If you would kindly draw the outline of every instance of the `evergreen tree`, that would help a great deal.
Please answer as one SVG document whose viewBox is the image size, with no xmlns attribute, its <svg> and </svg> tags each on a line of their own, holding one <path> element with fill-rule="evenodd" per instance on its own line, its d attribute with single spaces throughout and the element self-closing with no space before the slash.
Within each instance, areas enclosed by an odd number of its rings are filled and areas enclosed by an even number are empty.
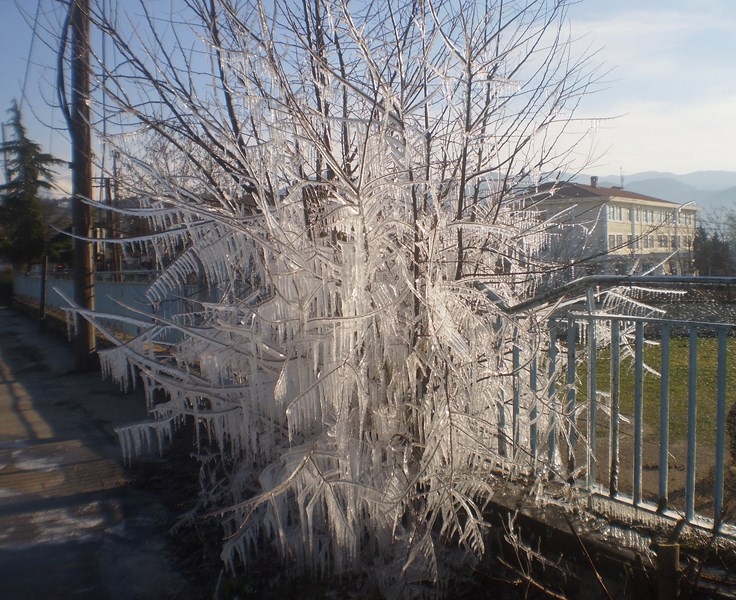
<svg viewBox="0 0 736 600">
<path fill-rule="evenodd" d="M 700 275 L 711 276 L 728 276 L 733 275 L 736 270 L 732 254 L 732 250 L 728 241 L 722 239 L 718 232 L 709 233 L 704 227 L 700 226 L 696 232 L 693 249 L 695 265 L 696 270 Z"/>
<path fill-rule="evenodd" d="M 2 234 L 0 238 L 0 254 L 17 266 L 24 265 L 37 259 L 43 254 L 45 235 L 43 216 L 43 207 L 39 193 L 51 189 L 54 175 L 53 166 L 62 162 L 49 154 L 42 152 L 41 146 L 28 138 L 17 103 L 14 101 L 8 112 L 11 114 L 10 126 L 12 131 L 12 139 L 3 143 L 1 147 L 6 160 L 6 182 L 0 188 L 4 201 L 0 215 Z"/>
</svg>

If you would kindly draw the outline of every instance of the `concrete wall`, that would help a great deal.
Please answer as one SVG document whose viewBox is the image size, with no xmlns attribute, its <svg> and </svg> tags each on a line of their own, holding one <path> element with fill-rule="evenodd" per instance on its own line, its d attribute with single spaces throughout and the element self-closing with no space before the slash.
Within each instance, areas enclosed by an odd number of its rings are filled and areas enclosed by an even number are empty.
<svg viewBox="0 0 736 600">
<path fill-rule="evenodd" d="M 193 286 L 188 286 L 170 294 L 162 302 L 150 303 L 145 294 L 150 284 L 143 282 L 124 282 L 120 283 L 97 281 L 95 285 L 95 312 L 152 321 L 154 316 L 165 319 L 170 319 L 175 315 L 194 310 L 197 305 L 186 299 L 194 296 L 195 290 Z M 73 299 L 73 282 L 67 277 L 56 277 L 52 274 L 47 277 L 46 288 L 46 309 L 62 309 L 69 306 L 64 297 Z M 28 275 L 16 274 L 13 283 L 13 295 L 25 301 L 36 305 L 40 305 L 41 283 L 40 275 Z M 131 335 L 139 334 L 137 326 L 122 323 L 115 326 L 116 330 Z"/>
</svg>

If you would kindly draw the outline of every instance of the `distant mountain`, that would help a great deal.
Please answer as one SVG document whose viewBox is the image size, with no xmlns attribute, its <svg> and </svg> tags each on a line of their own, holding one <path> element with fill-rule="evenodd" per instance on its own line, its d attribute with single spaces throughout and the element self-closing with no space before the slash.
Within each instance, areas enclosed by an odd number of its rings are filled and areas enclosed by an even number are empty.
<svg viewBox="0 0 736 600">
<path fill-rule="evenodd" d="M 696 204 L 703 198 L 705 191 L 679 181 L 675 179 L 665 178 L 658 178 L 654 179 L 646 179 L 624 183 L 626 189 L 639 193 L 679 203 L 695 202 Z M 709 191 L 707 194 L 714 193 Z"/>
<path fill-rule="evenodd" d="M 664 179 L 673 180 L 700 190 L 709 191 L 720 191 L 732 187 L 736 187 L 736 172 L 726 171 L 698 171 L 681 175 L 665 172 L 648 171 L 625 176 L 625 183 L 631 183 L 631 184 L 654 179 Z M 612 176 L 605 179 L 619 180 L 620 177 Z"/>
<path fill-rule="evenodd" d="M 700 171 L 682 175 L 664 172 L 649 171 L 625 175 L 624 182 L 624 188 L 631 191 L 682 204 L 692 202 L 707 211 L 712 211 L 721 207 L 736 209 L 736 172 L 726 171 Z M 607 176 L 599 178 L 599 185 L 604 187 L 621 186 L 620 176 Z M 581 176 L 575 179 L 583 183 L 589 183 L 589 176 Z"/>
</svg>

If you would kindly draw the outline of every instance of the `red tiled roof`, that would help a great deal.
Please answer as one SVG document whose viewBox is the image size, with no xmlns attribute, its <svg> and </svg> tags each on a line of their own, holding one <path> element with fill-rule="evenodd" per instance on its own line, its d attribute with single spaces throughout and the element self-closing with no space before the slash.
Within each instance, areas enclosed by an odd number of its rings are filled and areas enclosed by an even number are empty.
<svg viewBox="0 0 736 600">
<path fill-rule="evenodd" d="M 607 187 L 593 186 L 576 183 L 566 182 L 549 182 L 539 186 L 539 192 L 548 192 L 544 199 L 552 197 L 561 198 L 585 198 L 596 197 L 605 198 L 614 197 L 648 201 L 662 202 L 676 206 L 681 206 L 680 204 L 673 202 L 615 187 L 611 188 Z"/>
</svg>

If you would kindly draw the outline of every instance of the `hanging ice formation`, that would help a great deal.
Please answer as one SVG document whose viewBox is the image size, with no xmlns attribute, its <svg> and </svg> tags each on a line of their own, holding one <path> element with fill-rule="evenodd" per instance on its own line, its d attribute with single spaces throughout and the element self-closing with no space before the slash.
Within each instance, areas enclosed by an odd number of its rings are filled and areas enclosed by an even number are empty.
<svg viewBox="0 0 736 600">
<path fill-rule="evenodd" d="M 554 130 L 567 124 L 561 108 L 585 88 L 562 84 L 585 80 L 584 63 L 569 63 L 565 45 L 531 44 L 530 31 L 542 40 L 553 28 L 551 14 L 509 7 L 498 13 L 470 3 L 459 20 L 455 3 L 371 3 L 357 12 L 350 3 L 318 1 L 304 3 L 306 14 L 294 14 L 290 3 L 253 3 L 249 10 L 200 10 L 201 34 L 213 63 L 212 89 L 199 95 L 191 90 L 203 84 L 158 47 L 148 50 L 158 65 L 154 81 L 125 36 L 108 26 L 121 57 L 127 60 L 107 81 L 126 118 L 146 125 L 141 133 L 117 138 L 126 193 L 139 200 L 139 207 L 115 210 L 144 219 L 154 231 L 136 242 L 156 247 L 161 273 L 148 292 L 152 303 L 184 298 L 177 313 L 144 325 L 141 335 L 101 354 L 104 372 L 123 383 L 140 373 L 153 422 L 125 427 L 119 433 L 126 456 L 163 443 L 184 419 L 192 419 L 201 444 L 219 455 L 202 490 L 211 510 L 220 512 L 226 532 L 223 557 L 229 565 L 247 561 L 264 541 L 272 541 L 283 557 L 314 573 L 337 572 L 370 564 L 383 578 L 439 579 L 436 540 L 449 540 L 476 554 L 483 553 L 487 506 L 499 473 L 525 473 L 547 460 L 529 453 L 532 425 L 541 440 L 560 424 L 557 398 L 548 398 L 548 306 L 511 316 L 499 308 L 532 296 L 549 266 L 542 258 L 550 225 L 526 206 L 526 188 L 543 178 Z M 160 95 L 166 114 L 148 113 L 149 104 L 128 104 L 134 87 Z"/>
</svg>

